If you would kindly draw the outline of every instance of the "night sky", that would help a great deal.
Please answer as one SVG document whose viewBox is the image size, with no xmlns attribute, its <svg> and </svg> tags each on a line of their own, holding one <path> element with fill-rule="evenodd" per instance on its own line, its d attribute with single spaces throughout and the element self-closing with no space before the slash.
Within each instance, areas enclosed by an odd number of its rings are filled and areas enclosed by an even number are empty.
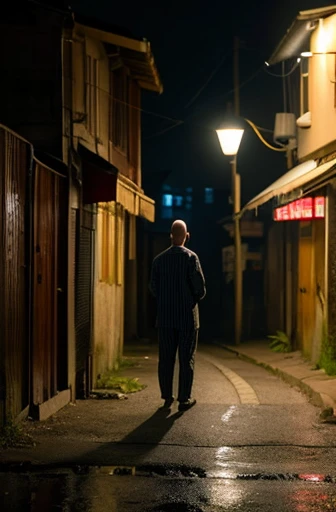
<svg viewBox="0 0 336 512">
<path fill-rule="evenodd" d="M 143 95 L 143 109 L 161 116 L 143 113 L 143 173 L 172 170 L 168 183 L 174 186 L 206 186 L 223 189 L 230 187 L 230 175 L 229 160 L 221 152 L 215 130 L 220 123 L 229 102 L 233 102 L 232 52 L 234 35 L 241 39 L 240 62 L 240 103 L 241 115 L 248 118 L 258 125 L 273 130 L 275 113 L 283 111 L 281 79 L 270 75 L 263 63 L 270 55 L 292 22 L 299 11 L 334 4 L 317 0 L 267 1 L 257 4 L 243 0 L 235 0 L 230 7 L 227 2 L 209 1 L 198 4 L 184 1 L 152 2 L 153 7 L 146 7 L 146 3 L 113 2 L 105 0 L 73 0 L 70 5 L 76 11 L 109 21 L 113 24 L 127 28 L 137 37 L 144 37 L 150 41 L 154 55 L 164 86 L 163 95 L 148 92 Z M 242 203 L 246 202 L 286 171 L 285 155 L 268 150 L 258 139 L 250 127 L 246 127 L 238 158 L 239 171 L 242 177 Z M 275 73 L 281 73 L 281 66 L 270 69 Z M 266 138 L 272 143 L 272 134 L 265 132 Z"/>
</svg>

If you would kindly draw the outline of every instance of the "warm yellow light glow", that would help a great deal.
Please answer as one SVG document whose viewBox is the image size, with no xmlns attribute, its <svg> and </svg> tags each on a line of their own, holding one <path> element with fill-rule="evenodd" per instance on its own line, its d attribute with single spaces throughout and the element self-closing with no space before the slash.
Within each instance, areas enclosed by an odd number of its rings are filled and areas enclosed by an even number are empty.
<svg viewBox="0 0 336 512">
<path fill-rule="evenodd" d="M 220 129 L 216 131 L 218 136 L 222 151 L 223 151 L 224 155 L 233 156 L 237 154 L 239 149 L 240 144 L 244 131 L 243 129 Z"/>
<path fill-rule="evenodd" d="M 302 52 L 301 55 L 303 57 L 312 57 L 313 55 L 313 53 L 309 51 L 305 51 L 307 52 Z"/>
<path fill-rule="evenodd" d="M 335 49 L 334 23 L 334 21 L 319 19 L 319 25 L 315 37 L 313 46 L 311 46 L 313 53 L 326 53 L 333 52 Z"/>
</svg>

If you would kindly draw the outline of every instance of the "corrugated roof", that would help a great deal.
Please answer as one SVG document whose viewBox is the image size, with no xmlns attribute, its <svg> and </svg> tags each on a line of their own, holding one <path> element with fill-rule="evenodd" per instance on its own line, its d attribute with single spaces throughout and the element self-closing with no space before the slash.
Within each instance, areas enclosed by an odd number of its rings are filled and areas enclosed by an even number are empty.
<svg viewBox="0 0 336 512">
<path fill-rule="evenodd" d="M 308 10 L 299 12 L 297 16 L 278 45 L 275 50 L 267 61 L 270 66 L 291 58 L 300 56 L 301 52 L 309 49 L 309 42 L 311 34 L 315 27 L 315 24 L 319 19 L 324 18 L 336 13 L 336 5 L 326 7 Z"/>
</svg>

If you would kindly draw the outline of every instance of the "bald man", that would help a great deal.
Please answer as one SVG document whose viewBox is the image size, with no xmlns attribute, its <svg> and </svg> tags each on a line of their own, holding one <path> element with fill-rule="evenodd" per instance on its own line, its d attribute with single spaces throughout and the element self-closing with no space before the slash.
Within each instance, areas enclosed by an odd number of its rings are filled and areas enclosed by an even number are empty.
<svg viewBox="0 0 336 512">
<path fill-rule="evenodd" d="M 189 237 L 186 224 L 181 220 L 176 220 L 171 227 L 171 246 L 154 258 L 151 272 L 150 289 L 157 302 L 157 322 L 159 342 L 159 358 L 158 373 L 161 396 L 164 401 L 163 408 L 169 409 L 174 402 L 173 389 L 173 377 L 177 350 L 179 355 L 179 380 L 178 393 L 179 411 L 187 410 L 195 404 L 196 400 L 191 395 L 194 373 L 194 359 L 197 342 L 199 326 L 199 314 L 198 303 L 206 295 L 205 282 L 198 256 L 184 246 Z"/>
</svg>

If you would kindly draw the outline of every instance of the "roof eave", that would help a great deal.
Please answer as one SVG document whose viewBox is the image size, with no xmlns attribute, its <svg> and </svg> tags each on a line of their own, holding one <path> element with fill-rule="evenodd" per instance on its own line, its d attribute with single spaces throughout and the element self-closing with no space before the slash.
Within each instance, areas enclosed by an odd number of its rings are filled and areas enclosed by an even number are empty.
<svg viewBox="0 0 336 512">
<path fill-rule="evenodd" d="M 315 24 L 319 19 L 324 18 L 336 13 L 336 6 L 330 6 L 328 7 L 315 9 L 299 12 L 297 16 L 278 45 L 275 50 L 267 61 L 269 65 L 273 65 L 288 59 L 300 56 L 301 52 L 306 49 L 312 32 L 315 28 Z"/>
<path fill-rule="evenodd" d="M 155 63 L 150 44 L 148 41 L 142 41 L 105 31 L 78 23 L 76 23 L 75 28 L 89 36 L 102 42 L 110 44 L 121 48 L 133 53 L 138 54 L 143 56 L 143 72 L 136 66 L 132 63 L 132 59 L 124 59 L 134 77 L 142 88 L 159 93 L 163 93 L 163 86 Z"/>
</svg>

